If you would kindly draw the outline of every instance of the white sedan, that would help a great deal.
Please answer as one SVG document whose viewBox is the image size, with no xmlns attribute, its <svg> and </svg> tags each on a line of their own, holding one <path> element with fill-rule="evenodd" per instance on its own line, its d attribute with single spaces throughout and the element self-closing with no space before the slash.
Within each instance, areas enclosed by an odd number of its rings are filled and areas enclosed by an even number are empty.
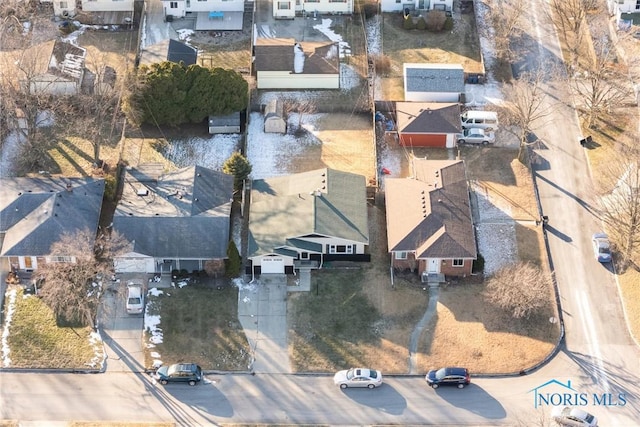
<svg viewBox="0 0 640 427">
<path fill-rule="evenodd" d="M 561 426 L 584 427 L 597 427 L 598 423 L 597 418 L 583 410 L 578 408 L 556 406 L 552 408 L 551 419 Z"/>
<path fill-rule="evenodd" d="M 457 142 L 460 144 L 468 143 L 475 144 L 479 144 L 486 145 L 494 142 L 495 138 L 494 132 L 488 130 L 477 128 L 470 128 L 468 129 L 464 129 L 462 133 L 457 135 Z"/>
<path fill-rule="evenodd" d="M 334 376 L 334 383 L 342 389 L 345 389 L 349 387 L 365 387 L 372 389 L 383 384 L 381 371 L 364 368 L 352 368 L 350 369 L 337 372 Z"/>
<path fill-rule="evenodd" d="M 611 254 L 610 243 L 606 234 L 604 233 L 595 233 L 592 237 L 592 242 L 594 253 L 596 260 L 602 263 L 607 263 L 612 261 Z"/>
</svg>

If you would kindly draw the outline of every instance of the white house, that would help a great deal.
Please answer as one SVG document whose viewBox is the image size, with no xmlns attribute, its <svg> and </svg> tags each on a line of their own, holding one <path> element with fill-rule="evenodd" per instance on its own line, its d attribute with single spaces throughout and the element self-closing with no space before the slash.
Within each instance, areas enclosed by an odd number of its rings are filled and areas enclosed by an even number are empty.
<svg viewBox="0 0 640 427">
<path fill-rule="evenodd" d="M 404 89 L 404 101 L 433 102 L 459 102 L 462 94 L 465 93 L 464 78 L 464 71 L 462 65 L 457 64 L 413 63 L 403 63 Z"/>
<path fill-rule="evenodd" d="M 406 10 L 404 9 L 417 10 L 442 10 L 447 12 L 451 12 L 453 7 L 453 0 L 381 0 L 381 12 L 398 12 Z"/>
<path fill-rule="evenodd" d="M 254 67 L 256 71 L 258 89 L 338 89 L 340 81 L 340 66 L 338 44 L 333 42 L 304 42 L 298 43 L 293 39 L 257 38 L 254 48 L 255 54 Z"/>
<path fill-rule="evenodd" d="M 277 19 L 292 19 L 297 15 L 329 15 L 334 14 L 338 15 L 345 14 L 353 14 L 354 10 L 354 0 L 317 0 L 313 1 L 309 0 L 273 0 L 273 17 Z"/>
<path fill-rule="evenodd" d="M 617 4 L 618 11 L 624 13 L 633 13 L 640 12 L 640 1 L 636 0 L 617 0 L 616 4 Z"/>
<path fill-rule="evenodd" d="M 54 16 L 69 17 L 73 17 L 76 13 L 76 0 L 57 0 L 47 1 L 41 0 L 42 3 L 53 3 Z"/>
<path fill-rule="evenodd" d="M 242 30 L 244 9 L 244 0 L 162 0 L 164 14 L 168 22 L 175 17 L 181 18 L 190 15 L 195 15 L 196 19 L 195 30 Z"/>
</svg>

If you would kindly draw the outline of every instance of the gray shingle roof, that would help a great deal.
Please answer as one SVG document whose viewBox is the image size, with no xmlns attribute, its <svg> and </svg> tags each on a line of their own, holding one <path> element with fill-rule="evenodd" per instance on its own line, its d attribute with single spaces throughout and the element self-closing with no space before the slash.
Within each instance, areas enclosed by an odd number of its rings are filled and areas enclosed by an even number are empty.
<svg viewBox="0 0 640 427">
<path fill-rule="evenodd" d="M 255 67 L 257 71 L 287 71 L 294 72 L 294 46 L 297 42 L 293 39 L 272 39 L 258 38 L 254 47 L 255 55 Z M 339 73 L 339 60 L 338 43 L 300 42 L 305 58 L 302 74 L 335 74 Z"/>
<path fill-rule="evenodd" d="M 148 174 L 135 170 L 126 171 L 124 179 L 123 194 L 114 214 L 114 229 L 124 235 L 133 245 L 132 251 L 159 258 L 200 259 L 225 258 L 229 237 L 231 202 L 233 194 L 233 176 L 199 166 L 192 166 L 162 175 L 155 179 L 150 179 Z"/>
<path fill-rule="evenodd" d="M 461 65 L 453 64 L 422 64 L 404 63 L 404 76 L 406 92 L 443 92 L 464 93 L 464 71 Z"/>
<path fill-rule="evenodd" d="M 410 102 L 397 102 L 396 106 L 398 129 L 400 133 L 460 133 L 462 130 L 460 116 L 460 106 L 456 103 L 432 103 Z"/>
<path fill-rule="evenodd" d="M 65 233 L 71 234 L 86 229 L 96 232 L 100 215 L 104 188 L 104 180 L 88 178 L 1 178 L 0 183 L 0 232 L 2 236 L 0 256 L 47 256 L 50 252 L 50 247 Z M 71 192 L 66 188 L 69 184 Z"/>
<path fill-rule="evenodd" d="M 387 232 L 389 251 L 416 251 L 416 258 L 476 258 L 477 253 L 464 164 L 460 161 L 414 159 L 414 178 L 385 178 L 385 189 L 387 220 Z"/>
<path fill-rule="evenodd" d="M 311 234 L 342 238 L 368 244 L 368 229 L 365 178 L 359 175 L 326 168 L 308 172 L 252 181 L 249 229 L 250 240 L 249 255 L 254 256 L 273 252 L 275 248 L 286 245 L 288 240 Z"/>
</svg>

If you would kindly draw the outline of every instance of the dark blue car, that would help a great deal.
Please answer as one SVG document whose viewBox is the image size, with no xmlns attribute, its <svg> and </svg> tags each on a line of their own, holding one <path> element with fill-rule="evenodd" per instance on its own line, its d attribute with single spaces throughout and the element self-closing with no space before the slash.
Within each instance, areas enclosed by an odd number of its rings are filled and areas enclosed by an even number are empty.
<svg viewBox="0 0 640 427">
<path fill-rule="evenodd" d="M 436 370 L 432 370 L 427 373 L 425 379 L 430 386 L 435 389 L 441 386 L 450 385 L 456 386 L 459 388 L 463 388 L 470 383 L 470 376 L 468 371 L 466 368 L 452 367 L 447 367 Z"/>
<path fill-rule="evenodd" d="M 187 382 L 189 385 L 194 386 L 202 380 L 202 371 L 200 366 L 190 363 L 181 363 L 168 366 L 163 366 L 158 369 L 155 374 L 155 377 L 163 386 L 170 382 Z"/>
</svg>

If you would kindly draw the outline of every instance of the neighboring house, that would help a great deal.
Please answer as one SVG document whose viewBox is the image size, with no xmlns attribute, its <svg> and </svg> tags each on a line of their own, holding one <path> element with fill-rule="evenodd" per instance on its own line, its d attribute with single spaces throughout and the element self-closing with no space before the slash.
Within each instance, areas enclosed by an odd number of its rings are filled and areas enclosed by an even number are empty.
<svg viewBox="0 0 640 427">
<path fill-rule="evenodd" d="M 241 125 L 241 116 L 239 111 L 234 113 L 222 116 L 209 116 L 208 121 L 208 129 L 210 134 L 229 134 L 240 133 Z"/>
<path fill-rule="evenodd" d="M 409 269 L 420 274 L 424 281 L 433 276 L 441 279 L 443 275 L 454 276 L 465 276 L 471 274 L 473 262 L 477 257 L 476 242 L 464 163 L 460 160 L 428 160 L 415 158 L 413 162 L 413 176 L 409 178 L 385 178 L 384 184 L 385 190 L 388 247 L 392 257 L 392 267 L 396 269 Z"/>
<path fill-rule="evenodd" d="M 617 6 L 618 11 L 622 13 L 633 13 L 640 12 L 640 1 L 636 0 L 618 0 L 614 2 Z"/>
<path fill-rule="evenodd" d="M 290 175 L 252 181 L 249 221 L 249 240 L 248 257 L 251 262 L 251 274 L 283 273 L 290 274 L 302 265 L 312 268 L 321 268 L 325 261 L 346 260 L 369 261 L 370 257 L 366 252 L 369 242 L 365 177 L 358 175 L 326 168 Z"/>
<path fill-rule="evenodd" d="M 116 272 L 157 273 L 169 273 L 175 269 L 184 269 L 190 272 L 203 270 L 207 261 L 225 259 L 230 237 L 230 216 L 233 193 L 233 176 L 199 166 L 192 166 L 165 174 L 161 164 L 148 164 L 125 171 L 122 196 L 114 214 L 113 229 L 123 235 L 131 244 L 130 251 L 118 257 L 114 261 Z"/>
<path fill-rule="evenodd" d="M 87 229 L 96 235 L 105 187 L 103 179 L 83 178 L 0 178 L 0 257 L 7 258 L 14 271 L 33 271 L 43 264 L 51 262 L 74 262 L 73 256 L 58 255 L 50 256 L 51 245 L 59 240 L 63 234 L 73 234 Z"/>
<path fill-rule="evenodd" d="M 180 41 L 172 39 L 165 39 L 165 40 L 147 47 L 142 50 L 140 64 L 143 65 L 150 65 L 155 63 L 159 63 L 167 61 L 177 63 L 183 62 L 187 66 L 192 65 L 197 63 L 198 52 L 197 48 L 188 45 Z"/>
<path fill-rule="evenodd" d="M 176 18 L 181 18 L 195 15 L 196 20 L 195 25 L 195 30 L 242 30 L 243 26 L 243 16 L 245 8 L 245 4 L 244 0 L 162 0 L 165 18 L 168 22 Z"/>
<path fill-rule="evenodd" d="M 134 0 L 81 0 L 81 7 L 83 12 L 133 12 L 134 8 Z"/>
<path fill-rule="evenodd" d="M 399 144 L 410 147 L 427 147 L 454 148 L 456 141 L 456 135 L 462 131 L 460 116 L 460 106 L 456 103 L 431 103 L 409 102 L 396 102 L 396 109 Z"/>
<path fill-rule="evenodd" d="M 331 15 L 353 14 L 354 10 L 354 0 L 273 0 L 273 17 L 277 19 L 294 19 L 296 15 L 303 16 L 310 15 L 316 17 L 326 14 Z"/>
<path fill-rule="evenodd" d="M 80 93 L 85 73 L 85 67 L 86 49 L 60 41 L 51 40 L 23 51 L 15 53 L 14 68 L 15 77 L 20 81 L 23 89 L 33 94 L 72 95 Z"/>
<path fill-rule="evenodd" d="M 465 91 L 464 80 L 464 71 L 462 65 L 458 64 L 409 63 L 403 64 L 404 88 L 404 101 L 431 102 L 459 102 Z"/>
<path fill-rule="evenodd" d="M 63 18 L 72 17 L 76 14 L 76 0 L 40 0 L 41 3 L 52 3 L 53 5 L 54 16 Z"/>
<path fill-rule="evenodd" d="M 257 89 L 339 89 L 340 79 L 340 67 L 338 43 L 297 42 L 293 39 L 263 38 L 257 38 L 254 48 L 255 57 L 254 66 L 257 74 Z"/>
<path fill-rule="evenodd" d="M 282 100 L 277 99 L 273 99 L 265 106 L 264 117 L 264 133 L 278 133 L 285 134 L 287 131 L 287 122 L 284 116 L 284 109 Z"/>
<path fill-rule="evenodd" d="M 134 0 L 81 0 L 81 8 L 75 18 L 83 24 L 92 25 L 119 25 L 129 26 L 133 23 L 134 13 Z M 140 0 L 135 1 L 142 2 Z"/>
<path fill-rule="evenodd" d="M 391 0 L 381 0 L 381 12 L 387 12 L 404 11 L 405 9 L 416 10 L 441 10 L 447 12 L 452 12 L 453 4 L 453 0 L 415 0 L 411 1 Z"/>
</svg>

